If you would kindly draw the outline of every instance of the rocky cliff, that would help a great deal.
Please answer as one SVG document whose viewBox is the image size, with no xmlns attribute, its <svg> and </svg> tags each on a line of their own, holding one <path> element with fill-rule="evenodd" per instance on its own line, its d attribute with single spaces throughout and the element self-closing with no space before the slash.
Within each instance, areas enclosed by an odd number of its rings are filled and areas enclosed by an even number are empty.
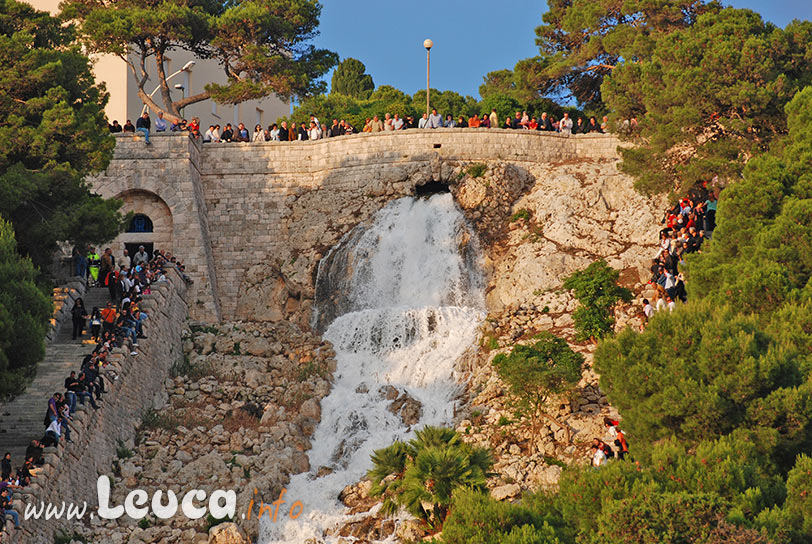
<svg viewBox="0 0 812 544">
<path fill-rule="evenodd" d="M 497 458 L 497 475 L 488 483 L 497 499 L 511 499 L 523 490 L 556 485 L 561 464 L 583 462 L 585 442 L 602 434 L 601 417 L 612 412 L 591 368 L 592 345 L 575 343 L 571 314 L 577 302 L 561 288 L 564 277 L 600 258 L 621 271 L 624 284 L 639 293 L 644 287 L 647 260 L 655 253 L 660 202 L 642 197 L 632 189 L 632 180 L 618 171 L 616 158 L 576 159 L 553 162 L 435 159 L 426 163 L 399 165 L 396 173 L 383 173 L 381 188 L 360 196 L 352 192 L 299 191 L 289 202 L 284 231 L 288 236 L 287 251 L 270 259 L 260 258 L 245 274 L 236 297 L 235 315 L 247 320 L 216 325 L 199 324 L 185 334 L 184 349 L 188 359 L 163 384 L 165 405 L 160 412 L 149 412 L 142 421 L 136 439 L 124 444 L 110 470 L 115 479 L 113 499 L 120 503 L 128 490 L 168 488 L 181 492 L 194 486 L 206 489 L 237 489 L 240 508 L 246 508 L 252 499 L 273 502 L 291 475 L 308 470 L 309 437 L 320 417 L 319 401 L 328 393 L 335 362 L 331 346 L 309 331 L 316 270 L 319 260 L 354 226 L 365 222 L 388 201 L 432 180 L 446 185 L 481 238 L 487 275 L 487 319 L 482 328 L 480 345 L 459 365 L 465 373 L 465 408 L 454 425 L 470 442 L 491 446 Z M 558 400 L 552 410 L 572 430 L 572 442 L 564 441 L 564 430 L 548 424 L 536 435 L 509 408 L 505 389 L 490 364 L 493 357 L 545 329 L 567 338 L 573 348 L 587 355 L 587 366 L 574 397 Z M 121 520 L 85 528 L 88 535 L 110 542 L 225 542 L 227 538 L 257 537 L 256 520 L 235 519 L 237 526 L 223 525 L 210 531 L 211 520 L 153 519 L 147 521 Z M 402 538 L 420 536 L 412 527 L 363 516 L 336 533 L 367 540 L 387 537 L 398 528 Z M 369 485 L 362 482 L 345 490 L 341 498 L 361 515 L 375 504 L 365 496 Z M 635 306 L 618 310 L 619 325 L 637 322 Z"/>
</svg>

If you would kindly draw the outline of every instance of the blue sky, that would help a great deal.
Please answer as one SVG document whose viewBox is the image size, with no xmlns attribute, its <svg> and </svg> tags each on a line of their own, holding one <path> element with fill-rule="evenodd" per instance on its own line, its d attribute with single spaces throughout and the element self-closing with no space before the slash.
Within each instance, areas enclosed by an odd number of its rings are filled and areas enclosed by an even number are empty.
<svg viewBox="0 0 812 544">
<path fill-rule="evenodd" d="M 401 2 L 393 0 L 324 0 L 320 29 L 321 33 L 315 45 L 336 51 L 342 58 L 353 57 L 364 62 L 376 85 L 390 84 L 410 94 L 425 87 L 425 50 L 421 43 L 429 36 L 434 42 L 431 59 L 432 88 L 448 89 L 478 97 L 478 88 L 487 72 L 503 68 L 512 68 L 516 61 L 536 54 L 534 28 L 539 25 L 547 4 L 544 0 L 415 0 Z M 783 27 L 794 18 L 812 20 L 812 0 L 725 0 L 725 4 L 757 11 L 766 19 Z M 422 16 L 426 23 L 414 24 Z"/>
</svg>

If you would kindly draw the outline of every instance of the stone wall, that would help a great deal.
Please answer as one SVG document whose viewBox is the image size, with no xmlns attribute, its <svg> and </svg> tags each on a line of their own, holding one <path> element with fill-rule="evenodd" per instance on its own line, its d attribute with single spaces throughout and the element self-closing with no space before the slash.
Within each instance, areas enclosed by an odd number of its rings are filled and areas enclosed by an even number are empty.
<svg viewBox="0 0 812 544">
<path fill-rule="evenodd" d="M 190 312 L 195 319 L 211 322 L 223 319 L 266 320 L 295 319 L 306 327 L 318 261 L 342 236 L 393 198 L 414 194 L 416 187 L 434 181 L 450 184 L 466 164 L 505 162 L 526 170 L 542 165 L 549 169 L 566 162 L 617 160 L 620 141 L 612 135 L 594 134 L 572 136 L 528 131 L 469 129 L 440 129 L 356 135 L 319 141 L 251 144 L 198 144 L 183 134 L 154 135 L 151 146 L 146 146 L 140 136 L 118 135 L 115 157 L 106 173 L 92 180 L 95 190 L 105 197 L 124 197 L 127 211 L 158 213 L 157 200 L 165 204 L 171 216 L 154 236 L 186 262 L 187 272 L 195 281 L 190 298 Z M 122 241 L 137 242 L 132 234 L 126 234 L 113 246 L 120 251 Z"/>
<path fill-rule="evenodd" d="M 144 327 L 149 337 L 140 341 L 139 355 L 131 356 L 122 352 L 111 355 L 111 366 L 119 374 L 119 380 L 113 381 L 105 378 L 109 386 L 99 410 L 79 410 L 75 413 L 73 444 L 46 449 L 46 464 L 22 496 L 23 504 L 53 503 L 58 507 L 62 501 L 79 505 L 86 501 L 88 506 L 87 519 L 98 505 L 96 483 L 99 475 L 109 474 L 119 440 L 126 442 L 134 438 L 135 429 L 145 412 L 153 406 L 157 395 L 161 394 L 172 364 L 182 357 L 181 335 L 188 313 L 186 283 L 173 267 L 167 270 L 168 281 L 154 285 L 151 295 L 145 295 L 140 307 L 150 316 Z M 21 543 L 41 543 L 52 542 L 54 533 L 60 529 L 73 530 L 67 522 L 36 520 L 23 521 L 22 529 L 15 541 Z M 18 505 L 18 512 L 24 512 L 22 505 Z"/>
<path fill-rule="evenodd" d="M 172 134 L 153 137 L 151 146 L 145 146 L 142 138 L 129 135 L 118 136 L 115 155 L 106 172 L 89 180 L 96 192 L 107 198 L 115 197 L 125 200 L 125 210 L 148 214 L 158 213 L 158 217 L 151 217 L 156 231 L 150 235 L 122 234 L 111 246 L 117 259 L 121 258 L 124 242 L 154 241 L 157 248 L 164 249 L 178 255 L 185 263 L 187 272 L 194 277 L 195 283 L 190 292 L 190 300 L 194 305 L 197 315 L 210 321 L 217 321 L 221 317 L 217 294 L 217 279 L 215 275 L 206 213 L 199 171 L 200 147 L 185 134 Z"/>
<path fill-rule="evenodd" d="M 54 288 L 52 293 L 53 311 L 52 317 L 49 322 L 49 327 L 46 337 L 46 342 L 50 343 L 57 337 L 64 323 L 71 323 L 71 313 L 75 300 L 84 296 L 87 285 L 83 278 L 77 276 L 71 278 L 62 286 Z"/>
</svg>

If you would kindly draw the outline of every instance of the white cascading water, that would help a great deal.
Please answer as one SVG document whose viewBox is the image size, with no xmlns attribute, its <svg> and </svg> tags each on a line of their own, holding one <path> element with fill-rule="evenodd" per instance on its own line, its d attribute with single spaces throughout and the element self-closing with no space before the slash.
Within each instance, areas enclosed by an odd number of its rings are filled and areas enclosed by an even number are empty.
<svg viewBox="0 0 812 544">
<path fill-rule="evenodd" d="M 262 520 L 260 543 L 335 542 L 337 537 L 326 536 L 328 532 L 349 519 L 337 497 L 344 487 L 360 480 L 371 466 L 370 454 L 375 450 L 410 437 L 414 428 L 407 427 L 399 417 L 386 409 L 390 404 L 378 390 L 389 384 L 420 402 L 423 410 L 417 426 L 450 424 L 453 416 L 454 398 L 460 389 L 455 378 L 455 364 L 476 339 L 478 326 L 484 317 L 483 281 L 475 238 L 449 193 L 424 199 L 404 198 L 392 202 L 377 213 L 371 226 L 354 228 L 318 267 L 316 327 L 327 327 L 323 336 L 333 343 L 338 363 L 332 392 L 322 400 L 322 417 L 312 439 L 313 448 L 309 453 L 311 472 L 292 477 L 286 498 L 303 502 L 304 510 L 299 519 L 271 522 L 266 518 Z M 332 472 L 318 478 L 315 473 L 327 466 Z"/>
</svg>

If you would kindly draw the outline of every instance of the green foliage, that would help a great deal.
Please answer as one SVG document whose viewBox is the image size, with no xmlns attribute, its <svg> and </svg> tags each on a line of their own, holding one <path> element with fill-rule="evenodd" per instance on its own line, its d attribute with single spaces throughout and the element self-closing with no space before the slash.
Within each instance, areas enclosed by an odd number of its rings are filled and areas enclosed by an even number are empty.
<svg viewBox="0 0 812 544">
<path fill-rule="evenodd" d="M 531 219 L 532 213 L 529 209 L 523 208 L 511 215 L 510 222 L 514 222 L 520 220 L 528 221 Z"/>
<path fill-rule="evenodd" d="M 526 78 L 534 83 L 535 87 L 546 93 L 572 96 L 588 108 L 601 108 L 601 83 L 623 59 L 636 61 L 645 55 L 659 37 L 691 25 L 701 13 L 718 11 L 718 5 L 704 0 L 602 0 L 598 2 L 591 0 L 578 0 L 566 1 L 548 0 L 549 10 L 543 14 L 543 24 L 535 30 L 540 51 L 538 60 L 529 59 Z"/>
<path fill-rule="evenodd" d="M 333 74 L 331 82 L 331 92 L 345 95 L 358 99 L 367 99 L 375 87 L 372 76 L 366 73 L 366 66 L 360 61 L 353 58 L 346 58 L 339 63 Z"/>
<path fill-rule="evenodd" d="M 642 146 L 622 151 L 624 171 L 637 176 L 637 187 L 647 193 L 687 189 L 699 179 L 707 179 L 709 173 L 738 180 L 747 158 L 763 149 L 768 142 L 786 130 L 783 107 L 802 86 L 810 81 L 812 71 L 797 60 L 809 55 L 809 45 L 812 41 L 812 23 L 794 23 L 786 31 L 764 22 L 759 15 L 748 10 L 727 8 L 700 16 L 691 26 L 660 37 L 648 50 L 640 62 L 619 64 L 604 81 L 602 91 L 606 103 L 619 118 L 638 117 Z"/>
<path fill-rule="evenodd" d="M 812 463 L 806 455 L 812 447 L 812 273 L 807 250 L 812 230 L 809 214 L 812 144 L 812 88 L 802 90 L 786 107 L 790 131 L 769 153 L 753 159 L 744 171 L 744 178 L 721 193 L 715 235 L 703 252 L 688 259 L 690 303 L 673 313 L 655 316 L 642 334 L 627 330 L 600 344 L 595 355 L 595 369 L 601 376 L 601 387 L 624 416 L 623 425 L 634 438 L 634 454 L 640 466 L 613 462 L 597 471 L 566 470 L 555 501 L 565 520 L 588 542 L 604 540 L 621 526 L 629 529 L 613 540 L 621 542 L 767 542 L 801 544 L 812 539 L 812 527 L 809 523 Z"/>
<path fill-rule="evenodd" d="M 809 444 L 812 437 L 812 421 L 805 411 L 795 412 L 809 395 L 800 371 L 797 351 L 783 348 L 760 328 L 757 317 L 739 314 L 728 308 L 719 308 L 705 301 L 693 303 L 665 319 L 653 319 L 644 333 L 639 334 L 627 329 L 614 338 L 599 345 L 596 357 L 596 368 L 613 404 L 624 414 L 624 421 L 636 438 L 652 442 L 671 435 L 692 443 L 726 434 L 739 427 L 760 428 L 772 423 L 785 440 Z M 779 422 L 791 417 L 794 424 L 783 426 Z M 787 395 L 801 398 L 790 400 Z"/>
<path fill-rule="evenodd" d="M 85 544 L 87 541 L 84 537 L 76 532 L 70 533 L 60 530 L 54 536 L 53 544 L 69 544 L 72 542 L 77 542 Z"/>
<path fill-rule="evenodd" d="M 166 412 L 158 411 L 154 409 L 149 409 L 143 414 L 139 430 L 140 432 L 149 431 L 160 429 L 172 431 L 178 427 L 181 423 L 178 418 Z"/>
<path fill-rule="evenodd" d="M 206 0 L 191 2 L 172 0 L 156 3 L 145 0 L 109 3 L 92 0 L 70 0 L 62 5 L 64 18 L 78 22 L 83 42 L 89 52 L 118 55 L 127 63 L 135 76 L 139 97 L 154 110 L 166 112 L 168 118 L 177 118 L 181 107 L 211 98 L 220 103 L 232 104 L 273 95 L 286 99 L 308 96 L 323 92 L 327 85 L 318 79 L 333 67 L 338 59 L 335 53 L 308 44 L 317 34 L 321 5 L 315 0 L 241 0 L 223 3 Z M 209 83 L 204 92 L 177 100 L 172 98 L 162 66 L 169 53 L 177 49 L 189 51 L 201 57 L 218 59 L 227 77 L 226 84 Z M 163 108 L 153 101 L 145 87 L 149 80 L 145 67 L 148 60 L 154 60 L 158 70 L 158 79 L 161 84 Z"/>
<path fill-rule="evenodd" d="M 493 364 L 502 380 L 506 383 L 517 402 L 517 407 L 532 418 L 533 428 L 537 431 L 542 418 L 549 419 L 569 432 L 567 428 L 546 412 L 546 405 L 551 396 L 565 393 L 571 390 L 580 380 L 584 357 L 570 348 L 565 340 L 547 332 L 543 332 L 536 336 L 537 341 L 529 345 L 515 345 L 509 354 L 499 354 L 493 360 Z"/>
<path fill-rule="evenodd" d="M 627 289 L 618 285 L 619 272 L 609 266 L 604 260 L 592 262 L 586 269 L 575 272 L 564 280 L 564 289 L 573 289 L 580 305 L 573 315 L 575 326 L 579 339 L 584 340 L 592 338 L 600 338 L 611 332 L 614 324 L 613 311 L 615 304 L 619 301 L 629 302 L 632 297 L 631 292 Z"/>
<path fill-rule="evenodd" d="M 563 544 L 553 527 L 548 524 L 544 517 L 527 507 L 496 501 L 487 494 L 469 490 L 459 490 L 454 493 L 453 509 L 443 528 L 442 540 L 443 544 L 467 544 L 471 543 L 484 544 Z"/>
<path fill-rule="evenodd" d="M 468 176 L 472 178 L 478 178 L 483 177 L 486 172 L 488 167 L 485 163 L 472 163 L 466 167 L 465 171 Z"/>
<path fill-rule="evenodd" d="M 290 117 L 281 119 L 298 123 L 309 122 L 310 113 L 316 115 L 322 123 L 330 125 L 332 119 L 344 119 L 354 127 L 356 132 L 361 132 L 366 119 L 378 115 L 380 119 L 384 118 L 385 113 L 397 114 L 402 118 L 415 114 L 409 96 L 390 86 L 381 86 L 366 99 L 361 99 L 337 93 L 331 93 L 327 95 L 319 95 L 304 99 L 295 107 Z"/>
<path fill-rule="evenodd" d="M 126 459 L 131 458 L 134 454 L 124 443 L 121 439 L 117 439 L 116 442 L 117 446 L 116 447 L 116 454 L 118 459 Z"/>
<path fill-rule="evenodd" d="M 623 462 L 612 462 L 598 470 L 570 467 L 563 472 L 557 495 L 529 497 L 523 502 L 535 510 L 557 512 L 564 524 L 578 535 L 577 541 L 586 543 L 615 542 L 633 543 L 688 542 L 726 543 L 769 542 L 759 531 L 730 525 L 731 520 L 741 524 L 782 498 L 781 478 L 771 474 L 771 467 L 748 435 L 728 437 L 704 444 L 694 451 L 675 441 L 661 442 L 652 457 L 639 465 Z"/>
<path fill-rule="evenodd" d="M 513 116 L 516 111 L 521 111 L 522 107 L 520 103 L 512 97 L 501 94 L 489 94 L 480 102 L 479 109 L 482 114 L 489 114 L 495 110 L 497 114 L 500 126 L 495 128 L 501 128 L 506 118 Z"/>
<path fill-rule="evenodd" d="M 12 225 L 0 217 L 0 399 L 20 393 L 33 373 L 34 366 L 44 357 L 45 350 L 44 341 L 52 311 L 51 299 L 35 284 L 36 272 L 30 259 L 21 257 L 17 251 Z"/>
<path fill-rule="evenodd" d="M 463 96 L 451 90 L 440 91 L 432 88 L 430 92 L 430 97 L 431 107 L 436 109 L 443 117 L 450 113 L 456 121 L 458 115 L 463 115 L 467 120 L 471 115 L 480 114 L 481 110 L 476 100 L 470 96 Z M 425 113 L 426 101 L 426 90 L 423 89 L 416 92 L 412 97 L 412 103 L 414 110 L 421 113 Z"/>
<path fill-rule="evenodd" d="M 548 59 L 539 56 L 518 61 L 513 70 L 499 70 L 490 72 L 483 77 L 484 83 L 478 88 L 481 97 L 480 110 L 484 113 L 489 113 L 492 109 L 496 110 L 500 120 L 504 120 L 508 115 L 512 116 L 517 111 L 527 111 L 530 116 L 540 117 L 543 112 L 560 119 L 565 111 L 569 111 L 574 120 L 581 112 L 574 108 L 564 108 L 544 95 L 551 84 L 541 75 L 549 64 Z"/>
<path fill-rule="evenodd" d="M 0 95 L 0 137 L 4 143 L 0 152 L 0 214 L 13 224 L 21 254 L 29 256 L 40 269 L 49 265 L 58 241 L 67 240 L 75 244 L 100 243 L 116 236 L 122 226 L 119 201 L 105 200 L 91 194 L 83 177 L 107 167 L 115 142 L 108 132 L 103 109 L 108 97 L 103 88 L 95 84 L 88 59 L 74 42 L 74 29 L 62 25 L 58 19 L 13 0 L 4 0 L 0 5 Z"/>
<path fill-rule="evenodd" d="M 493 462 L 489 452 L 485 449 L 471 446 L 463 442 L 458 434 L 450 428 L 426 427 L 416 432 L 415 438 L 407 443 L 397 442 L 388 447 L 375 451 L 372 456 L 373 467 L 367 474 L 373 484 L 370 495 L 384 498 L 382 511 L 387 515 L 394 515 L 401 507 L 433 529 L 441 529 L 452 504 L 452 494 L 459 489 L 468 489 L 481 492 L 485 490 L 486 479 Z"/>
</svg>

